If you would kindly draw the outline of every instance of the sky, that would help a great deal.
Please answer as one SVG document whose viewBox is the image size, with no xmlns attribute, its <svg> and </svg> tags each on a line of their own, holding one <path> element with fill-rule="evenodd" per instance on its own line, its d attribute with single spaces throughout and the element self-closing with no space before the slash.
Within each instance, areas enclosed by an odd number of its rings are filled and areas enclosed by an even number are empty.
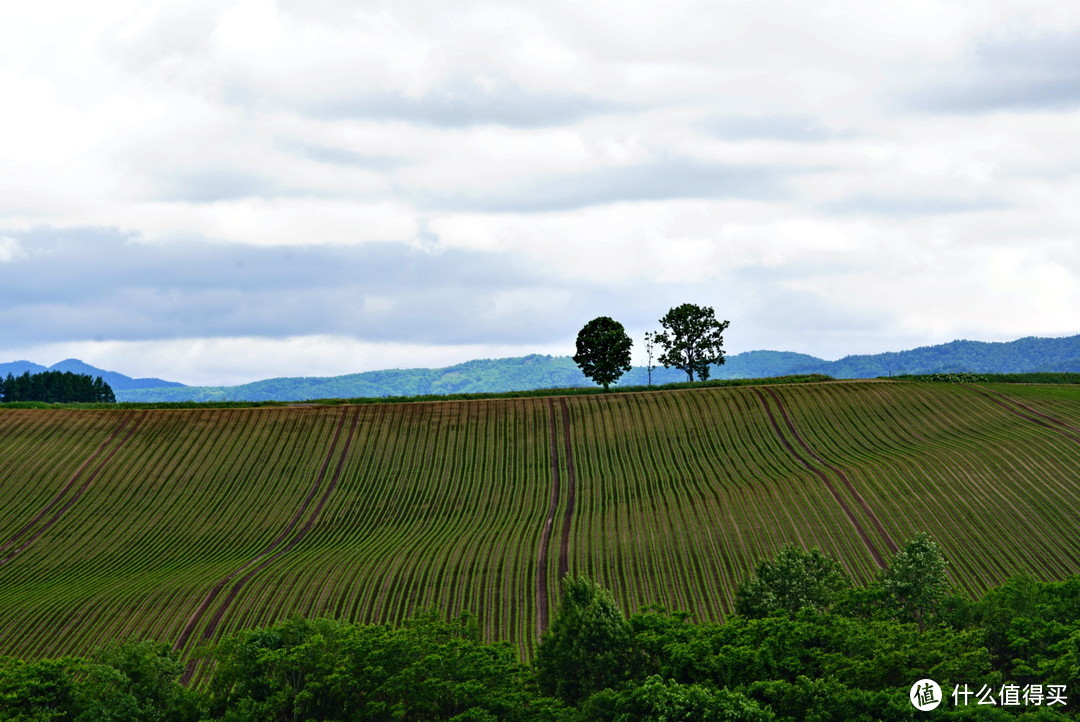
<svg viewBox="0 0 1080 722">
<path fill-rule="evenodd" d="M 6 7 L 0 33 L 0 361 L 28 360 L 47 365 L 72 356 L 109 370 L 202 385 L 227 385 L 280 376 L 327 376 L 386 368 L 441 367 L 476 358 L 573 353 L 577 331 L 594 316 L 609 316 L 623 323 L 643 364 L 642 338 L 672 306 L 691 302 L 716 309 L 728 354 L 757 349 L 796 351 L 830 359 L 968 339 L 986 341 L 1080 334 L 1080 4 L 1063 0 L 832 1 L 598 0 L 339 2 L 332 0 L 42 2 Z"/>
</svg>

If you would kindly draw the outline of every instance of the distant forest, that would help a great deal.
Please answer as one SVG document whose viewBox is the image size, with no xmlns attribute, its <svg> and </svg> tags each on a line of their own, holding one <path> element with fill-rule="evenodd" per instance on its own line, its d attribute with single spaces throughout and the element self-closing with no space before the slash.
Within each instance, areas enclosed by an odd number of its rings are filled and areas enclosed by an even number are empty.
<svg viewBox="0 0 1080 722">
<path fill-rule="evenodd" d="M 533 355 L 523 357 L 472 361 L 444 368 L 390 369 L 331 377 L 292 377 L 268 379 L 237 386 L 217 387 L 128 388 L 118 390 L 120 401 L 157 402 L 196 401 L 299 401 L 316 399 L 487 393 L 541 389 L 593 386 L 569 356 Z M 896 352 L 846 357 L 832 362 L 802 353 L 774 351 L 750 351 L 728 356 L 724 365 L 711 367 L 711 379 L 741 379 L 813 374 L 825 374 L 837 379 L 887 377 L 934 374 L 1080 373 L 1080 335 L 1064 338 L 1027 338 L 1005 343 L 962 341 Z M 639 366 L 624 374 L 613 386 L 645 386 L 648 382 L 647 368 Z M 662 384 L 685 381 L 687 375 L 678 369 L 653 368 L 652 384 Z"/>
<path fill-rule="evenodd" d="M 9 373 L 4 380 L 0 382 L 0 402 L 91 403 L 115 403 L 116 399 L 113 390 L 100 376 L 94 377 L 88 375 L 56 371 L 46 371 L 41 373 L 33 374 L 26 372 L 17 377 Z"/>
</svg>

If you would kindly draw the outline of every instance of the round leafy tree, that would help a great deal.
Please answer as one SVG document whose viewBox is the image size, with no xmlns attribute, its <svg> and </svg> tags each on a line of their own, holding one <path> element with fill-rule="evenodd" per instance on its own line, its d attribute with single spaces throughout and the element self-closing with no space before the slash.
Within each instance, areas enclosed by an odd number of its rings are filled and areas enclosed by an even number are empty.
<svg viewBox="0 0 1080 722">
<path fill-rule="evenodd" d="M 925 630 L 927 619 L 937 612 L 950 589 L 947 573 L 948 564 L 941 549 L 926 532 L 919 532 L 894 557 L 888 568 L 880 574 L 879 584 L 892 604 L 900 610 L 902 619 L 916 622 L 921 630 Z"/>
<path fill-rule="evenodd" d="M 631 370 L 630 351 L 632 342 L 626 333 L 622 324 L 606 316 L 601 316 L 589 321 L 578 334 L 576 342 L 577 352 L 573 359 L 588 378 L 603 386 L 605 390 L 625 372 Z"/>
<path fill-rule="evenodd" d="M 616 688 L 624 681 L 631 645 L 630 629 L 610 592 L 587 578 L 566 576 L 563 580 L 563 598 L 558 612 L 536 650 L 535 668 L 540 689 L 543 694 L 555 696 L 572 705 L 605 688 Z"/>
<path fill-rule="evenodd" d="M 735 601 L 736 612 L 747 617 L 756 618 L 782 614 L 786 614 L 793 618 L 800 609 L 808 608 L 823 611 L 827 610 L 850 584 L 846 574 L 838 562 L 824 554 L 817 548 L 807 551 L 789 545 L 782 549 L 773 561 L 763 561 L 758 564 L 754 574 L 737 589 Z"/>
</svg>

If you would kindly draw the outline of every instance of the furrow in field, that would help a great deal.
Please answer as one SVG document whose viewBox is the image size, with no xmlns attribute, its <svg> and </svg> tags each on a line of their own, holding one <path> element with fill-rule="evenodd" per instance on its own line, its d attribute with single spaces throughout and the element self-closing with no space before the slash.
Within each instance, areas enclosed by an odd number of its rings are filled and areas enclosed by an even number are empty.
<svg viewBox="0 0 1080 722">
<path fill-rule="evenodd" d="M 273 562 L 287 553 L 307 535 L 330 495 L 337 485 L 354 435 L 359 416 L 358 410 L 354 407 L 352 423 L 345 440 L 341 454 L 332 477 L 314 510 L 309 514 L 304 524 L 297 532 L 281 549 L 266 557 L 235 583 L 205 627 L 201 636 L 204 641 L 209 640 L 213 635 L 232 602 L 247 582 L 259 572 Z M 325 475 L 327 467 L 341 434 L 348 411 L 344 409 L 332 442 L 331 447 L 320 473 L 319 483 Z M 185 685 L 189 682 L 195 670 L 197 660 L 193 658 L 189 661 L 181 680 Z M 283 540 L 287 534 L 282 533 L 275 542 Z M 304 501 L 307 507 L 313 495 Z"/>
<path fill-rule="evenodd" d="M 1075 570 L 1075 558 L 1075 490 L 1067 483 L 1071 441 L 1061 436 L 1044 434 L 1038 427 L 1008 421 L 1011 416 L 965 388 L 910 384 L 890 388 L 853 385 L 830 385 L 826 394 L 822 387 L 784 388 L 785 397 L 808 421 L 803 433 L 810 444 L 832 458 L 840 458 L 852 480 L 882 517 L 894 538 L 908 538 L 917 531 L 930 531 L 954 561 L 952 581 L 974 595 L 1017 573 L 1034 573 L 1044 579 Z M 891 429 L 919 431 L 918 444 L 910 433 L 890 434 Z"/>
<path fill-rule="evenodd" d="M 281 533 L 257 556 L 238 568 L 215 585 L 189 619 L 174 646 L 176 650 L 183 650 L 196 627 L 209 607 L 227 584 L 235 577 L 267 557 L 293 530 L 311 503 L 324 479 L 346 420 L 348 410 L 344 408 L 321 468 L 306 498 Z M 185 677 L 190 678 L 190 664 Z"/>
<path fill-rule="evenodd" d="M 559 504 L 560 484 L 557 423 L 553 399 L 549 399 L 548 407 L 549 413 L 552 485 L 548 512 L 542 528 L 537 565 L 537 637 L 539 638 L 547 628 L 549 620 L 547 575 L 548 569 L 547 558 L 550 538 L 555 515 Z"/>
<path fill-rule="evenodd" d="M 576 482 L 571 443 L 570 416 L 566 398 L 560 398 L 563 423 L 563 434 L 567 473 L 567 500 L 564 514 L 559 556 L 559 575 L 560 581 L 568 572 L 568 560 L 571 526 L 574 510 L 576 487 Z"/>
<path fill-rule="evenodd" d="M 132 417 L 128 414 L 124 414 L 116 427 L 91 455 L 84 460 L 64 485 L 38 514 L 22 527 L 11 537 L 0 546 L 0 555 L 2 555 L 25 534 L 34 527 L 64 498 L 87 467 L 97 459 L 113 441 Z"/>
<path fill-rule="evenodd" d="M 290 540 L 275 553 L 267 557 L 234 585 L 205 628 L 202 635 L 203 640 L 210 639 L 228 608 L 246 582 L 265 567 L 291 550 L 308 534 L 340 479 L 342 470 L 354 435 L 358 419 L 358 413 L 354 410 L 352 423 L 347 434 L 341 454 L 332 477 L 314 509 L 308 516 L 304 524 Z M 336 432 L 332 446 L 336 445 L 340 435 L 341 425 L 344 421 L 345 413 Z M 277 539 L 284 539 L 284 534 Z"/>
<path fill-rule="evenodd" d="M 52 517 L 30 535 L 16 548 L 8 552 L 6 556 L 0 559 L 0 565 L 8 563 L 55 524 L 85 493 L 93 481 L 107 464 L 134 433 L 146 412 L 138 415 L 125 436 L 117 443 L 103 460 L 94 469 L 78 489 L 56 512 Z M 60 502 L 82 474 L 85 469 L 93 463 L 115 439 L 132 417 L 125 415 L 121 422 L 108 438 L 102 443 L 91 457 L 87 459 L 71 477 L 67 483 L 41 512 L 10 539 L 5 544 L 0 551 L 0 555 L 20 542 L 21 537 L 32 528 Z"/>
<path fill-rule="evenodd" d="M 885 530 L 881 522 L 862 496 L 853 485 L 845 473 L 840 469 L 821 458 L 805 441 L 796 428 L 779 396 L 773 388 L 765 387 L 767 391 L 774 400 L 786 424 L 792 435 L 810 456 L 837 475 L 845 485 L 849 492 L 861 507 L 864 513 L 874 526 L 891 552 L 895 554 L 899 551 L 899 547 Z"/>
<path fill-rule="evenodd" d="M 880 568 L 886 568 L 886 562 L 877 549 L 871 542 L 869 536 L 857 519 L 844 499 L 837 491 L 827 475 L 815 467 L 801 455 L 797 451 L 786 438 L 777 422 L 764 394 L 759 389 L 753 388 L 754 393 L 759 397 L 778 438 L 791 455 L 795 457 L 800 463 L 822 480 L 836 501 L 841 507 L 863 543 Z"/>
<path fill-rule="evenodd" d="M 1037 424 L 1055 431 L 1080 444 L 1080 429 L 1051 416 L 1038 411 L 1018 401 L 996 391 L 977 385 L 971 385 L 972 389 L 1014 414 Z"/>
</svg>

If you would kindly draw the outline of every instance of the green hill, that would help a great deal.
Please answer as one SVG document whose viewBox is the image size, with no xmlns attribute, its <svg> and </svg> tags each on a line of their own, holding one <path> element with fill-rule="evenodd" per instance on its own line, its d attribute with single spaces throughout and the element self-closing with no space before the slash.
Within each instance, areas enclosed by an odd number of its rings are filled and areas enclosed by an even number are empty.
<svg viewBox="0 0 1080 722">
<path fill-rule="evenodd" d="M 1049 580 L 1080 572 L 1080 490 L 1075 483 L 1080 436 L 1080 386 L 936 384 L 885 381 L 718 388 L 564 397 L 250 409 L 122 410 L 0 409 L 0 653 L 33 657 L 85 652 L 106 640 L 133 634 L 171 641 L 189 656 L 206 640 L 292 616 L 328 614 L 354 621 L 399 620 L 424 607 L 476 611 L 485 638 L 515 640 L 527 654 L 544 626 L 563 574 L 583 572 L 612 590 L 624 610 L 655 601 L 715 621 L 732 612 L 735 585 L 786 544 L 821 548 L 838 559 L 855 580 L 867 581 L 898 544 L 925 529 L 942 546 L 951 563 L 952 583 L 973 595 L 1021 572 Z"/>
</svg>

